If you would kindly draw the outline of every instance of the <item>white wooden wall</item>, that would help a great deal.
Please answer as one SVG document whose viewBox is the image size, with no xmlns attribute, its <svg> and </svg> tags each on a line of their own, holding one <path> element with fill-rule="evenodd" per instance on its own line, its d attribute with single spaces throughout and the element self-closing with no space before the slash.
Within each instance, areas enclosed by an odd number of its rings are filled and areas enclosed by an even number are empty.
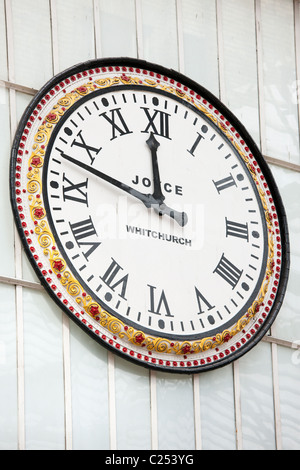
<svg viewBox="0 0 300 470">
<path fill-rule="evenodd" d="M 300 0 L 0 0 L 0 242 L 1 250 L 0 273 L 0 449 L 258 449 L 300 449 L 300 242 L 300 172 L 299 133 L 300 99 Z M 260 147 L 270 165 L 283 198 L 288 217 L 292 257 L 289 285 L 283 306 L 269 335 L 241 359 L 221 369 L 193 376 L 172 375 L 147 370 L 116 357 L 97 344 L 66 318 L 41 288 L 24 254 L 15 230 L 9 200 L 9 162 L 11 141 L 23 111 L 38 89 L 55 74 L 79 62 L 103 56 L 129 56 L 142 58 L 180 71 L 199 82 L 220 98 L 245 125 Z"/>
</svg>

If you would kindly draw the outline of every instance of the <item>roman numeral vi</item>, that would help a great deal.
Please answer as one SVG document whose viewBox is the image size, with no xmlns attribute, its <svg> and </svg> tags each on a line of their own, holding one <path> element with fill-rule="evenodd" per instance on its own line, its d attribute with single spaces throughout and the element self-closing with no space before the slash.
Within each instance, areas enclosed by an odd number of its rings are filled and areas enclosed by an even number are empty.
<svg viewBox="0 0 300 470">
<path fill-rule="evenodd" d="M 162 290 L 158 300 L 157 300 L 155 293 L 156 288 L 155 286 L 147 285 L 150 289 L 150 308 L 148 311 L 156 314 L 161 315 L 163 309 L 165 316 L 169 317 L 173 317 L 173 316 L 170 311 L 170 310 L 164 290 Z"/>
</svg>

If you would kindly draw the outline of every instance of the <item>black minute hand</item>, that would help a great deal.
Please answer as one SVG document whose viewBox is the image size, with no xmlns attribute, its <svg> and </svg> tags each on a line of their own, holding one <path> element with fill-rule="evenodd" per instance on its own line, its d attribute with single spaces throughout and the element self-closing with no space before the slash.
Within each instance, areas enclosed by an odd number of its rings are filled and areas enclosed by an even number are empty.
<svg viewBox="0 0 300 470">
<path fill-rule="evenodd" d="M 124 183 L 119 181 L 108 175 L 70 156 L 64 153 L 60 153 L 63 158 L 93 174 L 98 177 L 119 188 L 128 193 L 139 200 L 144 203 L 147 208 L 151 207 L 153 203 L 151 195 L 142 193 L 129 186 Z"/>
<path fill-rule="evenodd" d="M 168 215 L 172 218 L 181 226 L 185 225 L 186 221 L 185 214 L 174 210 L 163 204 L 159 201 L 151 194 L 147 194 L 140 192 L 124 183 L 119 181 L 112 177 L 70 156 L 62 152 L 61 151 L 61 156 L 66 160 L 78 166 L 113 185 L 126 192 L 139 200 L 148 208 L 153 207 L 153 209 L 161 215 Z"/>
</svg>

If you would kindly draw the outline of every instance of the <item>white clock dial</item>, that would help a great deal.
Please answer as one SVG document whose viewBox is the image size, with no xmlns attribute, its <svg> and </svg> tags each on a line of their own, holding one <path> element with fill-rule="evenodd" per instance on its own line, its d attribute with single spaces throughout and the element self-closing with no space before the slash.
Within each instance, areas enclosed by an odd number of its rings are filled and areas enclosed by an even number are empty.
<svg viewBox="0 0 300 470">
<path fill-rule="evenodd" d="M 215 126 L 189 106 L 162 92 L 124 87 L 90 95 L 62 118 L 51 138 L 46 155 L 44 175 L 44 193 L 50 225 L 56 234 L 59 246 L 74 274 L 78 276 L 82 285 L 106 309 L 138 329 L 142 328 L 150 334 L 161 334 L 179 339 L 212 335 L 221 327 L 226 328 L 237 320 L 252 303 L 261 284 L 267 254 L 266 231 L 263 208 L 254 183 L 237 151 L 224 138 Z M 159 188 L 154 183 L 153 159 L 159 172 Z M 148 195 L 141 200 L 140 194 Z"/>
</svg>

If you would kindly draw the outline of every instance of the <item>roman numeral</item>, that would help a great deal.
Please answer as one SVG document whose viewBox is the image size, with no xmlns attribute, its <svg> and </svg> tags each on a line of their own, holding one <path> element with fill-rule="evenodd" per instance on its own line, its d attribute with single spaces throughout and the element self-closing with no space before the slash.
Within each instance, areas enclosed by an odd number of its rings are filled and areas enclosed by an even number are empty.
<svg viewBox="0 0 300 470">
<path fill-rule="evenodd" d="M 200 142 L 202 138 L 205 138 L 199 133 L 197 133 L 198 135 L 193 145 L 190 150 L 186 150 L 194 157 L 195 156 L 194 153 Z"/>
<path fill-rule="evenodd" d="M 155 134 L 167 138 L 171 140 L 170 136 L 169 135 L 169 118 L 170 114 L 163 112 L 164 111 L 155 110 L 152 116 L 149 112 L 149 108 L 143 107 L 140 108 L 143 109 L 148 120 L 148 122 L 147 126 L 144 131 L 140 132 L 147 133 L 151 131 Z"/>
<path fill-rule="evenodd" d="M 77 135 L 77 136 L 81 140 L 77 141 L 75 138 L 71 146 L 75 146 L 74 145 L 79 147 L 85 149 L 86 152 L 90 159 L 90 163 L 93 164 L 95 159 L 95 158 L 92 154 L 98 155 L 98 154 L 102 148 L 103 147 L 98 148 L 98 149 L 89 145 L 87 145 L 82 135 L 82 131 L 81 129 Z"/>
<path fill-rule="evenodd" d="M 188 152 L 194 157 L 195 157 L 194 153 L 198 146 L 201 140 L 202 139 L 206 138 L 198 132 L 196 133 L 198 134 L 196 139 L 190 150 L 187 149 Z M 209 128 L 205 125 L 202 125 L 201 129 L 203 133 L 207 133 L 208 129 Z"/>
<path fill-rule="evenodd" d="M 148 286 L 150 289 L 150 308 L 148 311 L 155 314 L 162 315 L 162 309 L 166 317 L 173 317 L 173 315 L 171 314 L 164 290 L 161 291 L 160 295 L 155 294 L 156 287 L 149 285 Z"/>
<path fill-rule="evenodd" d="M 229 221 L 225 216 L 226 228 L 226 237 L 231 236 L 240 238 L 245 239 L 248 241 L 248 224 L 243 224 L 231 221 Z"/>
<path fill-rule="evenodd" d="M 219 193 L 225 189 L 226 189 L 232 186 L 236 186 L 236 183 L 234 179 L 230 173 L 230 176 L 227 177 L 216 182 L 214 180 L 213 182 L 218 192 Z"/>
<path fill-rule="evenodd" d="M 198 314 L 200 314 L 204 313 L 204 310 L 202 310 L 202 301 L 206 306 L 208 310 L 210 310 L 214 308 L 216 306 L 212 306 L 196 287 L 195 286 L 195 291 L 198 304 L 199 310 Z"/>
<path fill-rule="evenodd" d="M 107 286 L 114 291 L 118 285 L 121 290 L 122 291 L 118 294 L 125 300 L 127 299 L 125 297 L 127 285 L 129 275 L 127 274 L 122 277 L 120 277 L 120 272 L 124 269 L 112 258 L 112 262 L 109 267 L 106 271 L 102 278 L 100 277 Z"/>
<path fill-rule="evenodd" d="M 216 273 L 222 277 L 228 284 L 232 286 L 233 290 L 236 286 L 241 276 L 243 271 L 238 269 L 238 268 L 225 257 L 223 253 L 221 258 L 217 266 L 213 272 Z"/>
<path fill-rule="evenodd" d="M 94 236 L 97 236 L 92 220 L 90 216 L 89 218 L 79 222 L 73 224 L 69 223 L 72 232 L 77 244 L 80 248 L 83 246 L 87 246 L 90 248 L 85 252 L 82 253 L 88 261 L 88 258 L 102 242 L 96 242 L 88 240 L 87 239 Z"/>
<path fill-rule="evenodd" d="M 118 108 L 110 110 L 111 116 L 111 117 L 108 116 L 106 112 L 100 114 L 99 116 L 101 116 L 105 118 L 107 122 L 111 124 L 112 128 L 112 136 L 110 140 L 114 140 L 117 136 L 116 132 L 118 132 L 120 137 L 121 136 L 126 134 L 133 133 L 129 129 L 122 115 L 120 109 L 122 108 Z"/>
<path fill-rule="evenodd" d="M 64 201 L 68 199 L 69 200 L 86 204 L 88 206 L 87 196 L 86 192 L 81 189 L 84 188 L 88 189 L 87 188 L 88 183 L 88 179 L 86 179 L 86 181 L 76 184 L 72 182 L 66 177 L 64 172 L 63 177 L 63 181 L 68 183 L 68 186 L 63 186 L 63 197 Z"/>
</svg>

